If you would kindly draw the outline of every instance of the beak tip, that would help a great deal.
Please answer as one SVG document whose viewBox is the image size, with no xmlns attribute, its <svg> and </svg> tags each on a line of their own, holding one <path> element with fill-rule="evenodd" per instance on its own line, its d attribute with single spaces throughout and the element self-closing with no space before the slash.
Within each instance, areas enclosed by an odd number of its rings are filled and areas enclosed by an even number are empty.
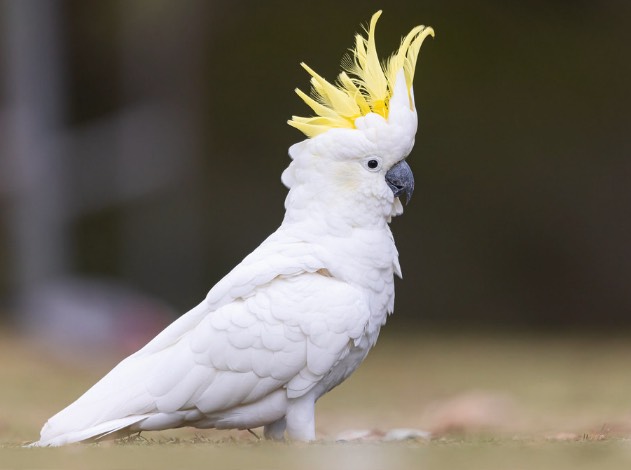
<svg viewBox="0 0 631 470">
<path fill-rule="evenodd" d="M 393 166 L 385 175 L 386 182 L 392 191 L 394 196 L 401 198 L 405 195 L 405 205 L 408 205 L 414 190 L 414 178 L 411 169 L 404 159 Z"/>
</svg>

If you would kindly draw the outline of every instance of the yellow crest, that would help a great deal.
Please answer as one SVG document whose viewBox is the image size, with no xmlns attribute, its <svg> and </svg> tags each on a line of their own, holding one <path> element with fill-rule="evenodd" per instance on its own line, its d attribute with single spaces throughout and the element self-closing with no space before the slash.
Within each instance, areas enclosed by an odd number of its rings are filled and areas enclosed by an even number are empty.
<svg viewBox="0 0 631 470">
<path fill-rule="evenodd" d="M 355 128 L 355 119 L 372 112 L 388 118 L 389 102 L 394 90 L 397 73 L 403 68 L 407 86 L 411 109 L 413 105 L 411 90 L 418 54 L 425 38 L 430 35 L 435 36 L 432 27 L 418 26 L 414 28 L 404 37 L 398 50 L 382 65 L 377 54 L 375 40 L 375 27 L 382 10 L 372 16 L 366 38 L 357 33 L 355 47 L 350 50 L 351 54 L 343 59 L 342 66 L 344 70 L 339 74 L 336 84 L 331 84 L 304 63 L 301 64 L 311 76 L 312 98 L 299 89 L 294 90 L 318 116 L 306 117 L 293 116 L 287 123 L 298 129 L 310 138 L 333 128 Z"/>
</svg>

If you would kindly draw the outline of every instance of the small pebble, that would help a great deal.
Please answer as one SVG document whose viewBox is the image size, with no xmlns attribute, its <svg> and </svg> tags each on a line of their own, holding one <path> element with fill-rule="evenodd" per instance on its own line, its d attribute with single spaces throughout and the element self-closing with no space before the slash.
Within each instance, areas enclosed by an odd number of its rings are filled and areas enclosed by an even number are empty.
<svg viewBox="0 0 631 470">
<path fill-rule="evenodd" d="M 396 428 L 388 431 L 383 437 L 383 441 L 390 441 L 417 440 L 425 440 L 427 441 L 431 439 L 431 432 L 416 429 L 406 428 Z"/>
</svg>

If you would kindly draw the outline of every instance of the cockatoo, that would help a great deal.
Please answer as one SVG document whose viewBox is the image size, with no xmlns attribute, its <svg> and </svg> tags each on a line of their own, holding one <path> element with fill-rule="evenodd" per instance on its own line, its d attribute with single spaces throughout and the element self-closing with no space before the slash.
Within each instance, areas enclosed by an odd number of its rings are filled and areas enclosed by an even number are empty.
<svg viewBox="0 0 631 470">
<path fill-rule="evenodd" d="M 401 196 L 410 197 L 414 186 L 413 174 L 405 159 L 412 149 L 418 124 L 412 85 L 418 53 L 425 38 L 434 34 L 431 27 L 417 26 L 404 37 L 398 50 L 383 65 L 376 52 L 375 29 L 380 11 L 372 17 L 365 37 L 359 33 L 335 85 L 327 81 L 305 64 L 301 64 L 311 76 L 312 95 L 295 90 L 316 115 L 312 117 L 294 117 L 287 122 L 308 137 L 288 149 L 292 161 L 281 177 L 288 189 L 285 217 L 280 227 L 210 290 L 205 300 L 170 325 L 140 350 L 123 360 L 89 390 L 46 423 L 35 446 L 55 446 L 135 432 L 182 427 L 251 429 L 263 426 L 266 438 L 311 441 L 316 438 L 314 409 L 317 400 L 352 374 L 375 344 L 381 327 L 394 308 L 394 274 L 401 276 L 398 254 L 389 225 L 392 217 L 402 213 Z"/>
</svg>

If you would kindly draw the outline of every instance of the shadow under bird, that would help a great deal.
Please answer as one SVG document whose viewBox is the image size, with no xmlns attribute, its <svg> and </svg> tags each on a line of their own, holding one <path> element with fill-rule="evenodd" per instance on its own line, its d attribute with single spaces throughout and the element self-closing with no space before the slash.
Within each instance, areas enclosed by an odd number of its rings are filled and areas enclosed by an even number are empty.
<svg viewBox="0 0 631 470">
<path fill-rule="evenodd" d="M 145 431 L 191 426 L 199 428 L 248 429 L 263 426 L 267 439 L 315 440 L 315 402 L 353 373 L 367 355 L 394 306 L 394 274 L 401 276 L 398 254 L 388 222 L 403 211 L 400 197 L 411 198 L 414 185 L 412 172 L 405 160 L 413 148 L 418 123 L 412 85 L 418 53 L 425 38 L 434 30 L 420 25 L 404 37 L 398 50 L 385 63 L 378 58 L 375 45 L 375 26 L 381 12 L 375 13 L 364 35 L 358 34 L 336 82 L 332 85 L 305 64 L 301 64 L 311 76 L 312 96 L 295 90 L 316 115 L 312 117 L 293 117 L 288 123 L 305 134 L 307 139 L 290 147 L 291 163 L 281 177 L 288 189 L 285 217 L 280 227 L 212 288 L 201 303 L 167 327 L 140 350 L 122 361 L 83 395 L 44 424 L 37 446 L 54 446 Z"/>
</svg>

